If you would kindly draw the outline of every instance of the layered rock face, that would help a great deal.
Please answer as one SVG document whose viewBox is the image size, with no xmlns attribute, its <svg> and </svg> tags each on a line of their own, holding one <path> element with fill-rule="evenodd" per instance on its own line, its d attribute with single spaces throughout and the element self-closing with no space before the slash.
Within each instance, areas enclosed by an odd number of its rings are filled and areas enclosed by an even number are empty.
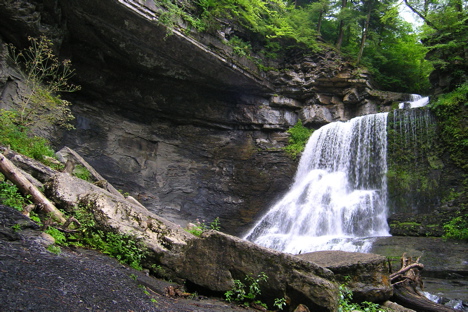
<svg viewBox="0 0 468 312">
<path fill-rule="evenodd" d="M 277 71 L 262 72 L 250 60 L 236 56 L 223 42 L 230 27 L 212 35 L 174 30 L 169 36 L 166 28 L 157 22 L 159 10 L 152 1 L 122 0 L 11 1 L 0 0 L 0 39 L 22 47 L 27 43 L 26 37 L 45 34 L 55 41 L 61 57 L 71 59 L 76 69 L 75 83 L 82 85 L 82 91 L 66 97 L 74 103 L 73 111 L 76 117 L 76 130 L 58 135 L 53 140 L 58 147 L 66 145 L 75 149 L 114 185 L 137 198 L 152 211 L 180 224 L 198 219 L 208 223 L 220 216 L 223 231 L 238 235 L 247 229 L 255 218 L 271 205 L 289 187 L 297 164 L 280 150 L 288 141 L 286 130 L 300 119 L 309 127 L 318 127 L 329 122 L 349 119 L 355 116 L 388 110 L 393 101 L 403 100 L 402 95 L 394 94 L 390 101 L 389 94 L 373 90 L 368 75 L 342 60 L 335 52 L 326 50 L 312 55 L 299 54 L 286 61 L 276 62 Z M 0 76 L 3 106 L 9 106 L 14 100 L 19 78 L 4 69 Z"/>
</svg>

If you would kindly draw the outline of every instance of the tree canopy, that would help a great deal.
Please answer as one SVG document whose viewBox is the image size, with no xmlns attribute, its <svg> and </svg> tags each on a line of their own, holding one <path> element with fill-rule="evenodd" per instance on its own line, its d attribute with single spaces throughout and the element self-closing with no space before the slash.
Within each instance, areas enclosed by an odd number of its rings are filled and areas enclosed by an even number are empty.
<svg viewBox="0 0 468 312">
<path fill-rule="evenodd" d="M 201 31 L 213 30 L 223 24 L 237 24 L 250 31 L 248 35 L 235 31 L 226 38 L 238 53 L 249 55 L 249 50 L 274 58 L 288 53 L 288 51 L 300 49 L 313 53 L 321 49 L 324 45 L 341 51 L 351 62 L 368 68 L 373 74 L 378 87 L 385 90 L 418 93 L 428 93 L 430 86 L 428 77 L 434 66 L 439 69 L 454 71 L 454 85 L 466 78 L 466 48 L 468 25 L 466 11 L 468 1 L 460 0 L 290 0 L 198 0 L 190 18 L 185 18 L 191 26 Z M 416 31 L 415 26 L 402 19 L 399 13 L 405 5 L 423 21 L 422 31 Z M 184 11 L 184 1 L 168 0 L 155 0 L 171 11 Z M 459 69 L 460 62 L 465 64 Z"/>
</svg>

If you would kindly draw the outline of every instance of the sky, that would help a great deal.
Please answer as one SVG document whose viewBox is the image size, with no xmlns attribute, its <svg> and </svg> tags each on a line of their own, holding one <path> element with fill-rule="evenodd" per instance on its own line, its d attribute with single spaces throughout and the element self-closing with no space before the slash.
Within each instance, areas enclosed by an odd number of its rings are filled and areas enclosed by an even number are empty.
<svg viewBox="0 0 468 312">
<path fill-rule="evenodd" d="M 415 14 L 402 2 L 401 1 L 400 8 L 400 15 L 403 19 L 412 24 L 416 27 L 421 26 L 423 23 L 420 17 L 419 17 Z"/>
</svg>

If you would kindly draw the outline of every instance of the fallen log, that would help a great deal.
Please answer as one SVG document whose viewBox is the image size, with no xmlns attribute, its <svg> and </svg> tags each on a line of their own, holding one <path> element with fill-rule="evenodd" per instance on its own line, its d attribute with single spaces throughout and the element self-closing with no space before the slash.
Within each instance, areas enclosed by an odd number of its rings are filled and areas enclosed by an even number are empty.
<svg viewBox="0 0 468 312">
<path fill-rule="evenodd" d="M 39 191 L 21 172 L 17 167 L 2 154 L 0 152 L 0 172 L 10 181 L 17 186 L 20 192 L 25 196 L 30 195 L 33 202 L 44 212 L 48 214 L 56 221 L 60 223 L 65 223 L 66 220 L 61 212 Z"/>
<path fill-rule="evenodd" d="M 407 308 L 412 309 L 418 312 L 450 312 L 459 311 L 434 302 L 425 297 L 418 289 L 423 290 L 423 283 L 420 272 L 424 269 L 424 265 L 419 262 L 420 258 L 414 260 L 404 254 L 401 258 L 401 269 L 397 272 L 391 274 L 390 279 L 393 286 L 393 300 L 399 304 Z"/>
<path fill-rule="evenodd" d="M 29 174 L 40 182 L 45 183 L 53 177 L 59 171 L 56 171 L 36 160 L 23 155 L 16 152 L 6 147 L 0 146 L 0 152 L 17 167 Z"/>
</svg>

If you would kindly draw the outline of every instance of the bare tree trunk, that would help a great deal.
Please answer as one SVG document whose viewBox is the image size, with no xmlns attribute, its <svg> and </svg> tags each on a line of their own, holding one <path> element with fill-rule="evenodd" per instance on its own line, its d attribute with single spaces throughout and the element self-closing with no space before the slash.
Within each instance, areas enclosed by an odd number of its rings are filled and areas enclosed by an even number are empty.
<svg viewBox="0 0 468 312">
<path fill-rule="evenodd" d="M 339 50 L 341 49 L 342 41 L 343 43 L 344 29 L 344 21 L 345 20 L 341 19 L 339 25 L 339 31 L 337 40 L 336 44 L 336 48 Z M 343 10 L 346 8 L 347 4 L 347 0 L 342 0 L 342 3 L 341 10 Z"/>
<path fill-rule="evenodd" d="M 317 26 L 317 32 L 320 36 L 321 32 L 321 28 L 322 24 L 323 14 L 324 13 L 323 10 L 320 10 L 319 15 Z"/>
<path fill-rule="evenodd" d="M 0 172 L 4 174 L 6 178 L 16 185 L 20 191 L 24 195 L 30 195 L 34 203 L 38 206 L 46 213 L 50 214 L 52 218 L 58 222 L 62 223 L 66 223 L 66 220 L 61 212 L 25 177 L 3 154 L 0 154 Z"/>
<path fill-rule="evenodd" d="M 372 3 L 369 3 L 369 6 L 365 23 L 364 28 L 362 32 L 362 36 L 361 40 L 360 49 L 357 58 L 357 65 L 359 65 L 362 57 L 367 37 L 369 25 L 372 9 Z"/>
</svg>

